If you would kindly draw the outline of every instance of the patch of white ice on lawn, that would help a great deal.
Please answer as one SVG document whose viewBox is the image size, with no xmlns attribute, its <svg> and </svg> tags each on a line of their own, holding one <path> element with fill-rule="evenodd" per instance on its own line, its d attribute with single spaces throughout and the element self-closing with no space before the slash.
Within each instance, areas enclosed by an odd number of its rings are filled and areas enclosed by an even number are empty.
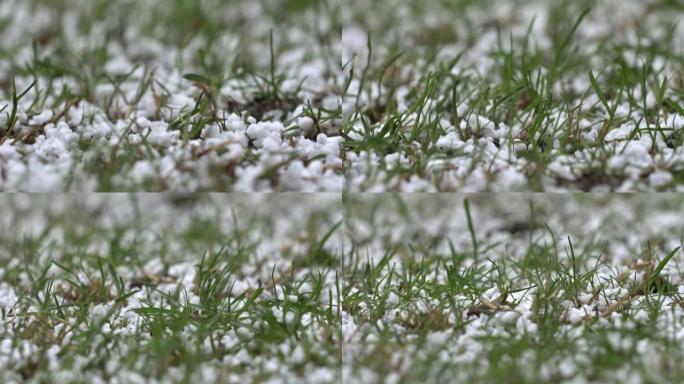
<svg viewBox="0 0 684 384">
<path fill-rule="evenodd" d="M 17 298 L 15 290 L 8 284 L 3 282 L 4 283 L 0 283 L 0 310 L 7 312 L 13 308 L 17 302 Z"/>
</svg>

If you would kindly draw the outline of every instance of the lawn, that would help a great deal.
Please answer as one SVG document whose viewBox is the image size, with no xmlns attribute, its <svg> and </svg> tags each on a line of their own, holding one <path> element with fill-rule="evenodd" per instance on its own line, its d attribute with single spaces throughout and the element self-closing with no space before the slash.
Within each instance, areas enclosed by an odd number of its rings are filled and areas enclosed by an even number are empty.
<svg viewBox="0 0 684 384">
<path fill-rule="evenodd" d="M 423 194 L 346 194 L 343 200 L 335 193 L 304 196 L 299 194 L 81 195 L 1 196 L 0 279 L 0 379 L 4 382 L 218 382 L 351 383 L 474 382 L 533 383 L 680 382 L 684 377 L 681 366 L 684 316 L 682 196 L 674 194 L 657 195 Z"/>
<path fill-rule="evenodd" d="M 675 0 L 111 0 L 1 0 L 0 5 L 0 383 L 647 383 L 684 382 L 684 195 L 684 4 Z"/>
<path fill-rule="evenodd" d="M 432 0 L 423 2 L 355 0 L 347 4 L 327 0 L 183 1 L 6 0 L 0 8 L 0 189 L 15 191 L 350 191 L 466 191 L 679 191 L 684 169 L 683 137 L 684 115 L 684 30 L 680 23 L 684 10 L 679 2 L 668 0 L 552 0 Z"/>
<path fill-rule="evenodd" d="M 684 316 L 682 273 L 684 269 L 682 196 L 676 195 L 544 195 L 510 194 L 446 195 L 416 194 L 408 195 L 354 195 L 345 201 L 346 236 L 343 269 L 342 318 L 344 382 L 375 383 L 451 382 L 466 383 L 656 383 L 684 381 L 684 370 L 681 366 Z"/>
<path fill-rule="evenodd" d="M 335 83 L 340 72 L 338 8 L 328 1 L 158 0 L 144 1 L 118 0 L 3 0 L 0 6 L 0 191 L 50 191 L 341 191 L 343 187 L 339 103 Z"/>
<path fill-rule="evenodd" d="M 282 194 L 278 195 L 126 195 L 0 196 L 2 216 L 0 235 L 0 382 L 75 383 L 303 382 L 322 383 L 339 382 L 341 375 L 340 360 L 339 293 L 340 239 L 336 232 L 341 218 L 338 195 L 324 193 L 313 198 Z"/>
<path fill-rule="evenodd" d="M 684 14 L 682 3 L 668 0 L 495 1 L 441 0 L 418 2 L 387 0 L 373 2 L 356 0 L 343 12 L 342 61 L 347 80 L 342 96 L 346 191 L 468 191 L 680 191 L 684 162 L 681 133 L 684 126 L 684 28 L 680 22 Z"/>
</svg>

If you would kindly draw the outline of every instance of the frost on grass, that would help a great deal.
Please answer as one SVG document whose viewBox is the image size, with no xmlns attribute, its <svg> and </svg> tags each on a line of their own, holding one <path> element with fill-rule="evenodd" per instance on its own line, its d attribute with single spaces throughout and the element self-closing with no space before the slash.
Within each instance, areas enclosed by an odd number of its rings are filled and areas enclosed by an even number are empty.
<svg viewBox="0 0 684 384">
<path fill-rule="evenodd" d="M 681 196 L 606 196 L 500 194 L 471 196 L 467 208 L 461 195 L 351 196 L 346 203 L 342 303 L 343 375 L 346 381 L 363 383 L 436 382 L 541 382 L 604 383 L 681 382 L 684 378 L 682 367 L 684 334 L 683 280 L 684 260 L 681 247 L 684 219 Z"/>
<path fill-rule="evenodd" d="M 340 380 L 340 325 L 337 286 L 340 255 L 338 227 L 341 215 L 339 196 L 324 194 L 305 198 L 290 195 L 223 196 L 214 195 L 166 196 L 137 195 L 85 196 L 5 196 L 0 199 L 0 336 L 0 380 L 4 383 L 29 382 L 151 383 L 192 382 L 299 382 L 328 383 Z"/>
<path fill-rule="evenodd" d="M 684 74 L 684 9 L 679 3 L 665 0 L 550 1 L 542 0 L 486 1 L 426 1 L 418 3 L 395 0 L 371 1 L 357 0 L 343 12 L 342 61 L 345 74 L 351 79 L 342 93 L 344 122 L 346 190 L 355 191 L 453 191 L 576 190 L 592 191 L 681 190 L 684 153 L 682 145 Z"/>
<path fill-rule="evenodd" d="M 336 9 L 325 1 L 315 2 L 230 1 L 214 0 L 90 1 L 4 0 L 0 4 L 0 190 L 44 191 L 77 190 L 270 191 L 339 191 L 343 187 L 339 103 L 335 84 L 339 75 L 339 27 L 336 23 Z"/>
</svg>

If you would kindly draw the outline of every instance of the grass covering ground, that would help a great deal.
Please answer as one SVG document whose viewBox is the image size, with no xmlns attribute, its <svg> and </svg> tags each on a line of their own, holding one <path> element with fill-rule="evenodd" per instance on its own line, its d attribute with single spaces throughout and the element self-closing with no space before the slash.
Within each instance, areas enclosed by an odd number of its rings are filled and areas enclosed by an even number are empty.
<svg viewBox="0 0 684 384">
<path fill-rule="evenodd" d="M 682 277 L 682 197 L 678 195 L 645 196 L 484 194 L 471 196 L 418 194 L 414 195 L 353 195 L 345 201 L 346 231 L 342 302 L 343 372 L 344 382 L 385 383 L 431 382 L 492 383 L 654 383 L 683 381 L 684 375 L 681 365 L 684 316 Z"/>
<path fill-rule="evenodd" d="M 347 3 L 331 0 L 4 0 L 0 2 L 0 191 L 47 192 L 51 194 L 0 194 L 0 383 L 192 383 L 416 383 L 655 383 L 684 381 L 684 295 L 684 197 L 674 194 L 613 194 L 605 192 L 684 192 L 684 7 L 675 0 L 353 0 Z M 66 194 L 62 192 L 168 192 L 159 194 Z"/>
<path fill-rule="evenodd" d="M 25 191 L 144 191 L 341 191 L 343 186 L 340 152 L 340 109 L 335 86 L 339 72 L 340 28 L 337 5 L 324 1 L 270 1 L 174 0 L 170 1 L 8 0 L 0 3 L 0 190 Z"/>
<path fill-rule="evenodd" d="M 0 188 L 4 190 L 195 191 L 567 191 L 678 191 L 683 171 L 684 27 L 680 25 L 684 10 L 677 1 L 520 0 L 506 1 L 434 0 L 421 2 L 357 0 L 347 4 L 331 1 L 198 1 L 174 0 L 169 2 L 9 0 L 0 5 Z"/>
<path fill-rule="evenodd" d="M 417 2 L 385 0 L 376 2 L 356 1 L 343 12 L 342 61 L 348 80 L 343 92 L 346 188 L 350 191 L 484 191 L 557 190 L 596 191 L 679 190 L 684 162 L 682 154 L 684 46 L 684 30 L 681 22 L 684 11 L 680 3 L 667 0 L 633 1 L 541 1 L 529 0 L 495 1 L 443 0 Z"/>
<path fill-rule="evenodd" d="M 330 195 L 303 198 L 291 195 L 194 195 L 190 196 L 150 195 L 56 196 L 0 196 L 2 216 L 0 240 L 0 380 L 4 383 L 33 382 L 37 383 L 262 382 L 338 382 L 341 376 L 339 310 L 338 306 L 340 245 L 336 229 L 341 218 L 338 196 Z"/>
<path fill-rule="evenodd" d="M 337 194 L 310 196 L 280 194 L 234 195 L 123 195 L 3 196 L 0 250 L 0 378 L 5 382 L 284 382 L 288 383 L 533 382 L 679 382 L 684 376 L 681 366 L 684 316 L 681 195 L 553 195 L 499 194 L 451 195 L 347 194 L 342 201 Z"/>
</svg>

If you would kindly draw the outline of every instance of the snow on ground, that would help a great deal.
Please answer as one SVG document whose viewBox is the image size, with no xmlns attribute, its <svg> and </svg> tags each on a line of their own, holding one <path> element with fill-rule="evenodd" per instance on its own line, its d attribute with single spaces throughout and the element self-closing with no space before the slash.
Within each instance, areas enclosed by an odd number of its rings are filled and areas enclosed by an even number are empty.
<svg viewBox="0 0 684 384">
<path fill-rule="evenodd" d="M 340 378 L 338 297 L 335 288 L 340 258 L 339 235 L 325 236 L 341 219 L 339 196 L 331 193 L 305 197 L 293 195 L 92 195 L 0 196 L 0 245 L 0 380 L 4 383 L 37 382 L 145 383 L 198 382 L 295 382 L 332 383 Z"/>
<path fill-rule="evenodd" d="M 315 3 L 256 1 L 187 0 L 115 1 L 70 0 L 57 2 L 41 0 L 5 0 L 0 7 L 0 189 L 8 191 L 104 190 L 245 191 L 341 191 L 343 186 L 338 95 L 334 88 L 339 69 L 339 28 L 336 24 L 335 9 L 324 1 Z"/>
<path fill-rule="evenodd" d="M 684 260 L 681 248 L 684 224 L 681 195 L 530 195 L 516 194 L 472 195 L 467 197 L 473 231 L 471 233 L 463 195 L 355 195 L 346 201 L 346 229 L 342 323 L 343 343 L 343 376 L 347 382 L 540 382 L 605 383 L 680 382 L 684 376 L 681 367 L 684 317 L 682 275 Z M 651 276 L 667 255 L 672 256 L 651 281 Z"/>
<path fill-rule="evenodd" d="M 684 158 L 681 132 L 684 127 L 683 93 L 684 45 L 683 7 L 677 2 L 658 0 L 557 1 L 537 0 L 488 1 L 427 1 L 418 3 L 394 0 L 373 1 L 357 0 L 343 11 L 342 58 L 345 72 L 352 79 L 342 95 L 348 151 L 345 155 L 346 188 L 350 191 L 473 191 L 570 190 L 595 191 L 680 190 Z"/>
</svg>

